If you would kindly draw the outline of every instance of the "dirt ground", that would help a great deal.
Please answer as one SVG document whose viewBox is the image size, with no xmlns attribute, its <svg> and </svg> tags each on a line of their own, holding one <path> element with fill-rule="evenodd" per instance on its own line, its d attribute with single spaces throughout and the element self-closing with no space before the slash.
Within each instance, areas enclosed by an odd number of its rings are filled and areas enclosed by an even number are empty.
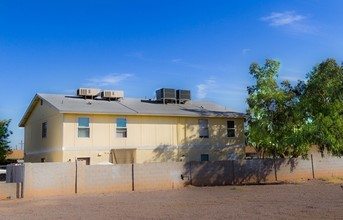
<svg viewBox="0 0 343 220">
<path fill-rule="evenodd" d="M 262 185 L 207 187 L 196 187 L 190 186 L 183 189 L 175 190 L 140 192 L 77 195 L 73 196 L 61 196 L 0 201 L 0 219 L 98 219 L 343 219 L 343 191 L 342 184 L 335 184 L 319 180 L 313 180 L 302 183 L 292 184 Z"/>
</svg>

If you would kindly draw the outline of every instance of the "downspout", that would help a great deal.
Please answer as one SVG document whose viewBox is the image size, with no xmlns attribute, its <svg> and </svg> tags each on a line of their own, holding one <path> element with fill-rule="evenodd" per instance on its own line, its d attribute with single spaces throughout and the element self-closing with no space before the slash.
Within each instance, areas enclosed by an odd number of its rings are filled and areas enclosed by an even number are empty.
<svg viewBox="0 0 343 220">
<path fill-rule="evenodd" d="M 184 127 L 184 138 L 185 142 L 184 140 L 184 145 L 187 146 L 188 145 L 187 130 L 187 118 L 185 118 Z"/>
<path fill-rule="evenodd" d="M 62 151 L 61 149 L 62 153 L 62 161 L 64 161 L 64 149 L 63 151 L 64 147 L 64 123 L 65 119 L 64 121 L 65 115 L 66 114 L 62 113 L 62 126 L 61 130 L 62 128 L 61 134 L 62 132 L 62 136 L 61 140 L 62 138 L 61 142 L 62 141 L 61 145 L 62 145 L 61 147 Z"/>
<path fill-rule="evenodd" d="M 180 126 L 180 118 L 177 118 L 177 134 L 176 132 L 177 138 L 177 159 L 176 157 L 177 161 L 178 163 L 180 160 L 180 150 L 179 148 L 181 143 L 180 138 L 179 132 Z"/>
</svg>

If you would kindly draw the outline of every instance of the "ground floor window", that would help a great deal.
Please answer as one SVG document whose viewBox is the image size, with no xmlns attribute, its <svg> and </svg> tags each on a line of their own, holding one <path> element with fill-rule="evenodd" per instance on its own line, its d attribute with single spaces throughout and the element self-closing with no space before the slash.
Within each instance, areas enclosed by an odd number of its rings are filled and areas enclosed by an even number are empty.
<svg viewBox="0 0 343 220">
<path fill-rule="evenodd" d="M 202 157 L 200 158 L 202 162 L 203 161 L 209 161 L 209 154 L 201 154 L 200 156 Z"/>
<path fill-rule="evenodd" d="M 90 157 L 79 157 L 78 159 L 77 157 L 77 162 L 80 163 L 84 163 L 86 165 L 90 165 Z"/>
</svg>

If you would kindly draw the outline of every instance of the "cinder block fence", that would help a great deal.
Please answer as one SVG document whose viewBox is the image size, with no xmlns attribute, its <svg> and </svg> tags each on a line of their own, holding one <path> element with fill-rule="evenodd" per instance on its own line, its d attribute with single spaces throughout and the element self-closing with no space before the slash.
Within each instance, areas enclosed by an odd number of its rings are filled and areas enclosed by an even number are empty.
<svg viewBox="0 0 343 220">
<path fill-rule="evenodd" d="M 173 189 L 185 187 L 187 181 L 181 178 L 181 174 L 186 173 L 184 163 L 160 163 L 138 164 L 99 165 L 87 165 L 71 162 L 73 163 L 26 163 L 21 166 L 22 174 L 15 175 L 7 182 L 14 182 L 21 181 L 17 176 L 23 176 L 23 197 L 27 198 L 32 197 L 59 195 L 68 195 L 86 193 L 96 193 L 119 192 L 166 189 Z M 7 169 L 15 169 L 13 167 Z"/>
<path fill-rule="evenodd" d="M 329 157 L 324 158 L 311 156 L 309 160 L 295 159 L 272 159 L 223 161 L 207 162 L 178 162 L 135 164 L 101 165 L 86 165 L 72 162 L 68 163 L 26 163 L 20 166 L 10 165 L 7 168 L 7 183 L 0 184 L 0 199 L 11 197 L 33 197 L 57 195 L 68 195 L 86 193 L 98 193 L 121 192 L 149 190 L 172 189 L 181 188 L 188 184 L 199 186 L 209 186 L 262 183 L 330 177 L 343 177 L 343 158 Z"/>
</svg>

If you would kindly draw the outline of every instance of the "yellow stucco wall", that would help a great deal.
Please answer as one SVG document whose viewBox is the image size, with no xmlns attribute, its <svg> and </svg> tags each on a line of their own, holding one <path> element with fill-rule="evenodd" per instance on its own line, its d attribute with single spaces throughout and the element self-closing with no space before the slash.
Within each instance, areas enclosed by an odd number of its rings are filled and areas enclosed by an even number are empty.
<svg viewBox="0 0 343 220">
<path fill-rule="evenodd" d="M 51 152 L 43 151 L 35 152 L 30 154 L 26 154 L 24 158 L 24 161 L 27 162 L 42 162 L 43 157 L 44 159 L 44 161 L 47 162 L 60 162 L 64 161 L 63 158 L 63 154 L 62 150 L 56 149 L 56 151 L 49 151 Z"/>
<path fill-rule="evenodd" d="M 62 135 L 63 115 L 58 113 L 56 109 L 49 105 L 48 103 L 39 101 L 36 105 L 25 125 L 25 135 L 24 140 L 25 144 L 24 153 L 24 160 L 29 161 L 35 160 L 36 161 L 41 161 L 40 156 L 45 157 L 44 154 L 49 154 L 51 158 L 55 161 L 61 160 L 61 152 L 59 155 L 54 152 L 60 151 L 62 146 Z M 42 135 L 42 124 L 47 121 L 47 136 L 43 138 Z"/>
<path fill-rule="evenodd" d="M 200 160 L 200 154 L 208 154 L 210 160 L 227 160 L 229 152 L 235 152 L 239 154 L 241 149 L 236 146 L 244 146 L 244 119 L 219 118 L 178 117 L 174 116 L 143 116 L 121 115 L 81 114 L 64 114 L 60 113 L 48 103 L 38 101 L 25 124 L 25 156 L 24 160 L 28 162 L 40 162 L 43 157 L 46 162 L 59 162 L 74 161 L 78 158 L 90 158 L 90 163 L 93 164 L 111 162 L 115 162 L 115 157 L 120 161 L 127 161 L 131 160 L 129 155 L 133 155 L 135 163 L 189 160 Z M 78 137 L 78 117 L 88 117 L 90 120 L 89 126 L 90 132 L 90 137 Z M 116 118 L 126 118 L 127 126 L 127 138 L 116 138 Z M 208 119 L 209 134 L 209 138 L 199 138 L 199 119 Z M 233 138 L 227 137 L 227 120 L 235 121 L 236 131 L 236 137 Z M 47 137 L 42 138 L 42 123 L 47 122 Z M 127 152 L 123 151 L 110 151 L 113 149 L 127 149 Z"/>
<path fill-rule="evenodd" d="M 227 160 L 228 153 L 234 152 L 237 156 L 237 157 L 242 159 L 243 153 L 244 153 L 242 148 L 232 148 L 228 147 L 224 148 L 208 147 L 191 147 L 187 148 L 183 147 L 169 147 L 171 148 L 141 149 L 138 148 L 134 150 L 133 159 L 131 161 L 131 155 L 127 153 L 123 155 L 122 153 L 116 155 L 117 163 L 140 163 L 161 162 L 169 162 L 192 161 L 200 161 L 201 157 L 201 154 L 208 154 L 211 161 L 222 160 Z M 73 162 L 78 158 L 90 158 L 90 164 L 97 164 L 116 163 L 116 161 L 113 156 L 111 150 L 80 150 L 76 151 L 63 151 L 63 161 L 65 162 L 69 161 Z M 127 151 L 131 151 L 129 148 Z M 126 150 L 120 149 L 124 151 Z"/>
<path fill-rule="evenodd" d="M 64 118 L 63 133 L 63 147 L 89 147 L 93 146 L 106 147 L 126 147 L 149 146 L 175 146 L 212 145 L 217 146 L 239 144 L 244 143 L 244 136 L 243 129 L 244 125 L 243 119 L 213 118 L 209 118 L 209 138 L 199 138 L 199 131 L 198 118 L 161 117 L 155 116 L 123 116 L 101 115 L 81 115 L 65 114 Z M 86 117 L 90 118 L 90 138 L 78 138 L 78 126 L 77 122 L 79 117 Z M 127 138 L 120 138 L 116 137 L 116 127 L 115 123 L 117 117 L 127 119 Z M 226 124 L 229 119 L 235 121 L 236 129 L 236 138 L 231 138 L 227 137 L 227 126 Z"/>
<path fill-rule="evenodd" d="M 228 152 L 239 152 L 240 150 L 228 146 L 237 145 L 244 145 L 244 133 L 243 131 L 244 123 L 243 119 L 213 118 L 207 118 L 209 123 L 209 138 L 199 138 L 199 125 L 198 118 L 147 116 L 125 116 L 103 115 L 95 115 L 65 114 L 63 128 L 63 161 L 74 160 L 78 157 L 91 157 L 91 164 L 101 163 L 105 161 L 112 162 L 110 149 L 136 149 L 135 154 L 135 162 L 138 163 L 164 161 L 179 161 L 183 155 L 186 160 L 200 160 L 200 154 L 209 154 L 210 160 L 226 160 Z M 79 117 L 89 117 L 90 121 L 90 138 L 78 138 L 78 126 L 77 122 Z M 116 137 L 116 126 L 115 122 L 117 117 L 127 119 L 127 138 L 120 138 Z M 231 138 L 227 137 L 227 120 L 235 120 L 236 130 L 236 138 Z"/>
</svg>

